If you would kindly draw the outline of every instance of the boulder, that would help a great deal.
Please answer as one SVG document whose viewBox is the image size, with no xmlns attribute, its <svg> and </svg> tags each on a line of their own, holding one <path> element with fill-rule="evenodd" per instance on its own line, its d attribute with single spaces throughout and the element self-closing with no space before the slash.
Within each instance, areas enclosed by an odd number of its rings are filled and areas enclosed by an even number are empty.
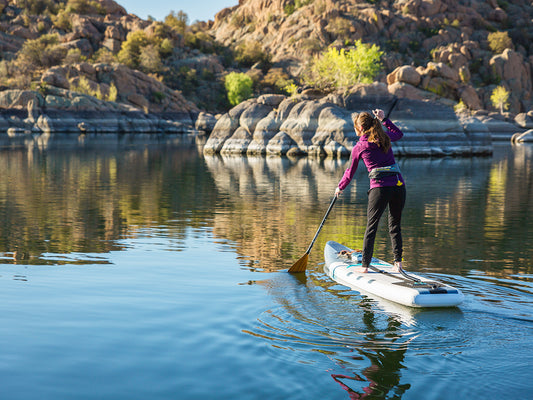
<svg viewBox="0 0 533 400">
<path fill-rule="evenodd" d="M 54 67 L 44 72 L 41 78 L 41 82 L 49 85 L 65 89 L 69 89 L 70 85 L 65 73 L 61 67 Z"/>
<path fill-rule="evenodd" d="M 503 53 L 492 57 L 490 61 L 490 66 L 494 74 L 501 79 L 500 84 L 506 87 L 511 92 L 510 101 L 510 111 L 515 113 L 522 111 L 522 105 L 524 101 L 531 102 L 532 79 L 531 74 L 531 69 L 528 61 L 524 59 L 521 54 L 510 49 L 506 49 Z"/>
<path fill-rule="evenodd" d="M 268 142 L 278 133 L 281 125 L 281 120 L 277 116 L 277 111 L 271 111 L 267 116 L 257 123 L 256 127 L 254 131 L 252 140 L 249 145 L 247 152 L 249 154 L 266 154 L 266 150 Z"/>
<path fill-rule="evenodd" d="M 301 102 L 301 107 L 294 107 L 286 121 L 282 123 L 280 130 L 288 134 L 298 145 L 303 152 L 307 152 L 309 146 L 313 146 L 312 139 L 318 127 L 318 117 L 322 109 L 326 107 L 326 105 L 315 100 L 305 100 Z"/>
<path fill-rule="evenodd" d="M 347 157 L 358 139 L 353 128 L 352 117 L 354 110 L 321 100 L 307 100 L 303 98 L 291 99 L 292 106 L 285 108 L 288 99 L 283 100 L 277 110 L 273 109 L 263 118 L 255 124 L 255 128 L 251 135 L 251 125 L 247 124 L 245 116 L 257 107 L 258 102 L 250 101 L 238 109 L 234 109 L 220 118 L 204 149 L 206 155 L 219 152 L 240 154 L 295 155 Z M 428 156 L 450 156 L 480 154 L 490 154 L 492 150 L 492 131 L 477 118 L 464 116 L 459 119 L 452 106 L 439 103 L 401 98 L 390 97 L 392 100 L 390 117 L 406 134 L 402 140 L 393 144 L 395 151 L 401 155 Z M 349 94 L 344 102 L 356 107 L 363 105 L 363 110 L 371 110 L 370 104 L 383 105 L 383 99 L 362 97 L 357 100 L 354 94 Z M 280 114 L 291 108 L 285 119 L 280 119 Z M 232 113 L 240 119 L 232 118 Z M 395 85 L 408 85 L 397 82 Z"/>
<path fill-rule="evenodd" d="M 452 68 L 445 64 L 441 62 L 436 63 L 434 62 L 428 62 L 424 71 L 423 69 L 422 75 L 428 75 L 431 77 L 438 77 L 455 82 L 459 82 L 460 78 L 458 72 Z"/>
<path fill-rule="evenodd" d="M 211 133 L 213 130 L 216 124 L 217 120 L 215 116 L 209 113 L 204 112 L 200 112 L 197 118 L 195 123 L 195 127 L 197 130 L 202 131 L 207 133 Z"/>
<path fill-rule="evenodd" d="M 273 107 L 278 107 L 282 101 L 286 99 L 286 96 L 282 95 L 272 94 L 266 94 L 258 97 L 257 102 L 260 104 L 262 104 Z"/>
<path fill-rule="evenodd" d="M 13 90 L 6 90 L 0 91 L 0 108 L 5 109 L 13 108 L 18 109 L 27 109 L 28 103 L 33 102 L 36 107 L 43 107 L 45 103 L 43 96 L 39 92 L 28 90 L 11 89 Z"/>
<path fill-rule="evenodd" d="M 476 91 L 471 85 L 465 85 L 458 88 L 458 93 L 460 98 L 469 109 L 473 110 L 477 110 L 482 108 L 482 104 L 480 99 Z"/>
<path fill-rule="evenodd" d="M 421 76 L 415 68 L 411 66 L 402 66 L 397 68 L 391 73 L 387 77 L 387 84 L 391 85 L 397 82 L 403 82 L 413 86 L 418 86 L 421 80 Z"/>
<path fill-rule="evenodd" d="M 516 132 L 517 134 L 517 127 L 515 124 L 511 123 L 499 118 L 490 115 L 488 116 L 479 116 L 478 118 L 489 131 L 493 140 L 497 141 L 501 140 L 505 141 L 509 141 Z"/>
<path fill-rule="evenodd" d="M 247 129 L 241 126 L 235 132 L 230 138 L 225 141 L 221 150 L 220 151 L 221 154 L 245 154 L 252 139 L 251 135 Z"/>
<path fill-rule="evenodd" d="M 427 100 L 437 101 L 438 97 L 436 94 L 417 88 L 409 84 L 401 82 L 395 82 L 389 86 L 389 92 L 398 98 L 403 98 L 422 101 Z"/>
<path fill-rule="evenodd" d="M 77 50 L 79 50 L 83 56 L 88 57 L 92 56 L 93 52 L 93 48 L 91 44 L 88 39 L 82 38 L 83 39 L 78 39 L 63 43 L 60 45 L 65 48 L 67 51 L 72 49 Z"/>
<path fill-rule="evenodd" d="M 522 133 L 517 133 L 512 136 L 511 141 L 513 143 L 533 143 L 533 129 L 530 129 Z"/>
<path fill-rule="evenodd" d="M 258 102 L 245 109 L 240 116 L 239 121 L 240 126 L 247 130 L 250 135 L 252 135 L 256 128 L 257 123 L 265 117 L 271 112 L 273 108 L 272 106 L 263 104 Z"/>
<path fill-rule="evenodd" d="M 318 126 L 315 134 L 312 139 L 312 144 L 315 146 L 325 147 L 330 142 L 334 142 L 338 144 L 346 150 L 347 146 L 351 149 L 353 145 L 358 139 L 353 126 L 352 113 L 345 109 L 333 105 L 322 109 L 318 117 Z M 337 153 L 342 152 L 343 150 L 334 146 Z"/>
<path fill-rule="evenodd" d="M 208 154 L 212 154 L 219 153 L 223 146 L 226 140 L 231 137 L 239 125 L 238 119 L 232 118 L 228 112 L 220 118 L 215 125 L 211 134 L 204 147 L 204 152 Z"/>
<path fill-rule="evenodd" d="M 126 10 L 120 5 L 114 1 L 112 0 L 96 0 L 104 9 L 106 11 L 106 15 L 121 16 L 123 16 L 128 15 Z"/>
<path fill-rule="evenodd" d="M 515 123 L 519 126 L 526 129 L 533 129 L 533 116 L 525 113 L 520 113 L 516 115 L 515 119 Z"/>
<path fill-rule="evenodd" d="M 291 137 L 291 136 L 284 132 L 278 132 L 268 143 L 266 149 L 266 153 L 270 155 L 278 155 L 276 156 L 285 155 L 291 151 L 291 155 L 299 154 L 299 149 L 298 145 Z"/>
</svg>

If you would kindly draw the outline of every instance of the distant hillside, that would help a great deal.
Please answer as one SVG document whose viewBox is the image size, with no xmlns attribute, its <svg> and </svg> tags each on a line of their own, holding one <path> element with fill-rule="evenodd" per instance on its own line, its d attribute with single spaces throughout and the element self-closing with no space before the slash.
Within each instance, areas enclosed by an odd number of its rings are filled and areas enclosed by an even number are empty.
<svg viewBox="0 0 533 400">
<path fill-rule="evenodd" d="M 357 40 L 378 45 L 385 53 L 383 60 L 384 68 L 379 80 L 389 84 L 389 90 L 397 95 L 418 98 L 428 97 L 425 91 L 456 101 L 462 100 L 472 109 L 491 108 L 490 94 L 496 85 L 504 85 L 511 93 L 511 112 L 530 110 L 532 99 L 533 39 L 533 4 L 528 0 L 292 0 L 243 0 L 239 6 L 223 10 L 217 14 L 211 32 L 219 43 L 236 48 L 258 46 L 270 56 L 274 67 L 280 67 L 291 76 L 299 77 L 312 57 L 330 46 L 348 47 Z M 417 68 L 418 74 L 409 78 L 395 75 L 386 78 L 397 68 L 406 65 Z"/>
<path fill-rule="evenodd" d="M 0 86 L 4 89 L 38 89 L 45 92 L 48 85 L 93 95 L 105 100 L 111 100 L 151 112 L 167 112 L 200 108 L 222 110 L 228 107 L 222 82 L 219 78 L 226 68 L 223 64 L 226 51 L 215 43 L 212 37 L 205 33 L 206 24 L 198 24 L 193 27 L 187 25 L 187 16 L 182 13 L 170 13 L 164 22 L 142 20 L 133 14 L 127 14 L 124 8 L 112 0 L 0 0 Z"/>
<path fill-rule="evenodd" d="M 200 111 L 221 112 L 229 108 L 222 78 L 230 71 L 246 72 L 253 79 L 255 95 L 266 93 L 282 93 L 290 82 L 306 90 L 302 77 L 310 61 L 330 46 L 350 49 L 357 40 L 378 45 L 384 53 L 382 71 L 377 78 L 393 94 L 400 97 L 445 101 L 454 104 L 459 102 L 472 110 L 492 109 L 490 95 L 497 85 L 505 86 L 511 93 L 509 111 L 515 113 L 530 110 L 532 102 L 533 38 L 533 8 L 531 1 L 471 0 L 240 0 L 240 5 L 219 11 L 214 21 L 188 25 L 187 16 L 181 12 L 170 12 L 164 21 L 143 20 L 126 12 L 124 8 L 112 0 L 0 0 L 0 89 L 32 89 L 44 92 L 51 86 L 92 95 L 103 101 L 111 101 L 150 112 Z M 0 98 L 0 107 L 10 105 Z"/>
</svg>

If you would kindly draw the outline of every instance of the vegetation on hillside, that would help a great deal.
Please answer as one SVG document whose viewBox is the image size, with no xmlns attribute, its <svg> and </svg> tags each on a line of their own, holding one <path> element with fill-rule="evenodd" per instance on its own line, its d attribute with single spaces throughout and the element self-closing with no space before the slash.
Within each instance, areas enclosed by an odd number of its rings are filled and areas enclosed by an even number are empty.
<svg viewBox="0 0 533 400">
<path fill-rule="evenodd" d="M 497 85 L 511 89 L 491 63 L 491 57 L 506 54 L 505 49 L 513 49 L 529 61 L 533 52 L 533 31 L 527 29 L 528 13 L 512 25 L 508 19 L 511 15 L 516 19 L 527 6 L 523 0 L 512 2 L 497 1 L 500 7 L 495 10 L 492 5 L 475 4 L 479 12 L 460 14 L 451 4 L 429 18 L 420 17 L 430 5 L 413 9 L 414 2 L 396 2 L 385 0 L 359 2 L 343 0 L 329 4 L 323 0 L 297 0 L 285 2 L 283 10 L 245 10 L 252 0 L 228 12 L 215 23 L 197 22 L 190 25 L 186 13 L 172 11 L 160 22 L 150 17 L 147 21 L 126 13 L 118 4 L 88 0 L 1 0 L 0 5 L 0 88 L 39 88 L 43 74 L 51 67 L 83 63 L 120 63 L 156 79 L 172 89 L 177 90 L 202 109 L 214 112 L 225 111 L 243 96 L 228 95 L 228 73 L 246 74 L 246 96 L 267 93 L 294 94 L 308 86 L 325 91 L 345 91 L 355 84 L 376 81 L 385 82 L 388 74 L 401 65 L 423 67 L 431 62 L 442 63 L 458 71 L 457 84 L 470 86 L 478 92 L 486 107 L 491 93 Z M 420 88 L 457 101 L 461 100 L 456 89 L 446 82 L 425 80 Z M 118 98 L 115 94 L 97 89 L 101 83 L 110 88 L 113 82 L 93 82 L 89 85 L 80 84 L 79 77 L 67 77 L 72 90 L 82 90 L 106 98 Z M 515 90 L 511 90 L 510 109 L 520 107 Z M 229 37 L 218 34 L 225 28 Z"/>
<path fill-rule="evenodd" d="M 326 90 L 345 90 L 358 83 L 372 83 L 382 67 L 381 60 L 383 53 L 378 46 L 365 44 L 358 40 L 353 47 L 348 49 L 338 49 L 331 47 L 319 55 L 314 57 L 304 78 L 304 82 L 315 87 Z"/>
</svg>

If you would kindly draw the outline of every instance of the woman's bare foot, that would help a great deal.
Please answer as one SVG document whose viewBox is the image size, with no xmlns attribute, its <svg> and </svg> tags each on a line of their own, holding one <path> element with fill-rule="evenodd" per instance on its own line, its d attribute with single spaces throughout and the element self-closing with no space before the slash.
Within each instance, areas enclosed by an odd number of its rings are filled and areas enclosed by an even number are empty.
<svg viewBox="0 0 533 400">
<path fill-rule="evenodd" d="M 394 265 L 392 269 L 393 272 L 400 272 L 400 270 L 403 270 L 402 262 L 401 261 L 399 262 L 394 262 Z"/>
<path fill-rule="evenodd" d="M 354 250 L 350 251 L 346 250 L 342 250 L 338 253 L 342 256 L 345 256 L 353 254 L 356 251 Z"/>
</svg>

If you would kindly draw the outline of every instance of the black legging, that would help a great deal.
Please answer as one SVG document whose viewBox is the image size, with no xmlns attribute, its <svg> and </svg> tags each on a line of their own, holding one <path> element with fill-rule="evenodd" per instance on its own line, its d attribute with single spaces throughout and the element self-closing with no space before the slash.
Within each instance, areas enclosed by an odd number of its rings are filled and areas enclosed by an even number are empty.
<svg viewBox="0 0 533 400">
<path fill-rule="evenodd" d="M 378 227 L 379 221 L 388 204 L 389 208 L 389 233 L 391 238 L 394 257 L 394 262 L 402 260 L 403 246 L 401 231 L 401 217 L 406 198 L 406 190 L 404 185 L 400 186 L 378 187 L 370 189 L 368 193 L 367 224 L 363 245 L 363 258 L 362 263 L 363 267 L 369 267 L 373 253 L 375 239 Z"/>
</svg>

